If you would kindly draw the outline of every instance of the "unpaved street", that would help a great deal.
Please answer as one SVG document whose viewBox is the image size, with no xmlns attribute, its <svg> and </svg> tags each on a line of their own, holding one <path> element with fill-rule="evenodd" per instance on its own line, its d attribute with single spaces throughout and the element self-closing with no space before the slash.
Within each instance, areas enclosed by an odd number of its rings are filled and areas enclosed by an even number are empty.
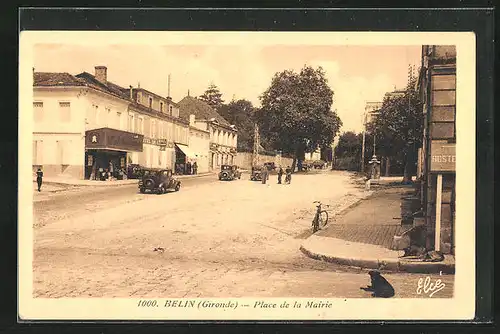
<svg viewBox="0 0 500 334">
<path fill-rule="evenodd" d="M 99 201 L 86 203 L 74 208 L 71 215 L 65 216 L 64 209 L 54 207 L 50 212 L 34 211 L 37 218 L 43 220 L 43 224 L 35 222 L 34 237 L 34 297 L 266 297 L 368 297 L 368 293 L 358 288 L 369 284 L 369 278 L 365 271 L 341 267 L 307 258 L 299 250 L 301 238 L 308 237 L 314 210 L 313 201 L 318 200 L 331 205 L 330 212 L 348 205 L 364 192 L 350 182 L 349 174 L 341 172 L 323 172 L 292 176 L 292 185 L 276 185 L 276 176 L 271 175 L 270 185 L 248 181 L 248 175 L 231 182 L 193 182 L 179 192 L 162 195 L 139 194 L 135 192 L 118 200 L 103 196 Z M 394 286 L 398 297 L 420 297 L 415 292 L 420 275 L 399 273 L 385 275 Z M 453 276 L 430 275 L 432 279 L 441 278 L 447 287 L 433 298 L 452 296 Z M 50 216 L 59 218 L 51 221 Z"/>
</svg>

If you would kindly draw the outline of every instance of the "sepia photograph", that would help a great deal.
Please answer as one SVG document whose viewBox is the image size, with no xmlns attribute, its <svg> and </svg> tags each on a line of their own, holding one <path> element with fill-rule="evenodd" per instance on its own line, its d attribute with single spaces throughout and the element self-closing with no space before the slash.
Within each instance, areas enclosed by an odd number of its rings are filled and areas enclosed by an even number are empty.
<svg viewBox="0 0 500 334">
<path fill-rule="evenodd" d="M 474 181 L 475 47 L 473 33 L 415 33 L 83 32 L 25 32 L 20 37 L 19 260 L 20 319 L 289 319 L 441 319 L 474 317 L 475 259 Z"/>
</svg>

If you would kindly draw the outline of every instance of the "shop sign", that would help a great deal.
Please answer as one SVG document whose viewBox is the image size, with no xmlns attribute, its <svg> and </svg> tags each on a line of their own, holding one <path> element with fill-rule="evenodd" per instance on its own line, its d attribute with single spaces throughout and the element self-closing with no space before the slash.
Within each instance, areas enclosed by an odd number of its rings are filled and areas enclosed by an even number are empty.
<svg viewBox="0 0 500 334">
<path fill-rule="evenodd" d="M 456 168 L 456 143 L 438 142 L 431 142 L 430 167 L 430 172 L 455 172 Z"/>
<path fill-rule="evenodd" d="M 168 141 L 165 139 L 158 139 L 145 137 L 143 140 L 143 143 L 146 144 L 161 146 L 163 146 L 167 145 Z"/>
<path fill-rule="evenodd" d="M 85 142 L 86 149 L 116 149 L 126 151 L 131 151 L 142 152 L 143 139 L 143 135 L 136 134 L 119 130 L 108 128 L 102 128 L 93 130 L 86 131 Z"/>
</svg>

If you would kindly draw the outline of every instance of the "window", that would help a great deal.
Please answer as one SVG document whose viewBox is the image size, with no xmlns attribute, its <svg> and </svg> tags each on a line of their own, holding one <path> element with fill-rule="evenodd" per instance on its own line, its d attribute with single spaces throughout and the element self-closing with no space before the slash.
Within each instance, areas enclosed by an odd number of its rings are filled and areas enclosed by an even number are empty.
<svg viewBox="0 0 500 334">
<path fill-rule="evenodd" d="M 160 112 L 163 112 L 163 102 L 160 102 Z"/>
<path fill-rule="evenodd" d="M 152 97 L 149 97 L 149 108 L 153 109 L 152 108 L 153 101 Z"/>
<path fill-rule="evenodd" d="M 57 161 L 56 163 L 62 165 L 64 160 L 64 142 L 62 141 L 56 141 L 56 145 L 57 153 L 56 157 Z"/>
<path fill-rule="evenodd" d="M 43 165 L 43 159 L 42 155 L 43 151 L 43 141 L 39 140 L 33 140 L 33 151 L 32 156 L 33 154 L 33 160 L 32 164 L 35 165 Z"/>
<path fill-rule="evenodd" d="M 60 116 L 61 123 L 62 122 L 67 123 L 71 121 L 71 117 L 70 102 L 59 102 Z"/>
<path fill-rule="evenodd" d="M 173 107 L 171 106 L 169 106 L 169 115 L 172 116 L 173 114 Z"/>
<path fill-rule="evenodd" d="M 151 120 L 151 138 L 155 138 L 156 134 L 156 122 L 155 120 Z"/>
<path fill-rule="evenodd" d="M 116 115 L 116 125 L 115 123 L 116 128 L 122 130 L 121 125 L 121 117 L 122 113 L 121 112 L 117 112 Z"/>
<path fill-rule="evenodd" d="M 165 122 L 161 121 L 159 123 L 159 129 L 158 134 L 159 138 L 163 139 L 164 137 L 164 123 Z"/>
<path fill-rule="evenodd" d="M 134 132 L 134 116 L 133 114 L 129 114 L 128 117 L 128 131 L 130 132 Z"/>
<path fill-rule="evenodd" d="M 39 122 L 43 121 L 43 102 L 35 102 L 33 103 L 34 113 L 34 120 L 35 122 Z"/>
<path fill-rule="evenodd" d="M 138 120 L 137 132 L 140 134 L 144 134 L 144 119 L 141 117 L 139 117 Z"/>
</svg>

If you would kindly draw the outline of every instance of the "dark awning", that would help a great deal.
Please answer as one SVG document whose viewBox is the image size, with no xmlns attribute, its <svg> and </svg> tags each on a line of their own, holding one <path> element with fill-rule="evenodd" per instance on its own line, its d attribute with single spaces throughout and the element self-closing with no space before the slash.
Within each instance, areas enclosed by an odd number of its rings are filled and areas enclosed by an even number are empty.
<svg viewBox="0 0 500 334">
<path fill-rule="evenodd" d="M 139 134 L 119 130 L 108 128 L 99 128 L 101 129 L 88 130 L 85 134 L 85 149 L 105 149 L 122 151 L 143 152 L 143 140 L 144 136 Z"/>
</svg>

